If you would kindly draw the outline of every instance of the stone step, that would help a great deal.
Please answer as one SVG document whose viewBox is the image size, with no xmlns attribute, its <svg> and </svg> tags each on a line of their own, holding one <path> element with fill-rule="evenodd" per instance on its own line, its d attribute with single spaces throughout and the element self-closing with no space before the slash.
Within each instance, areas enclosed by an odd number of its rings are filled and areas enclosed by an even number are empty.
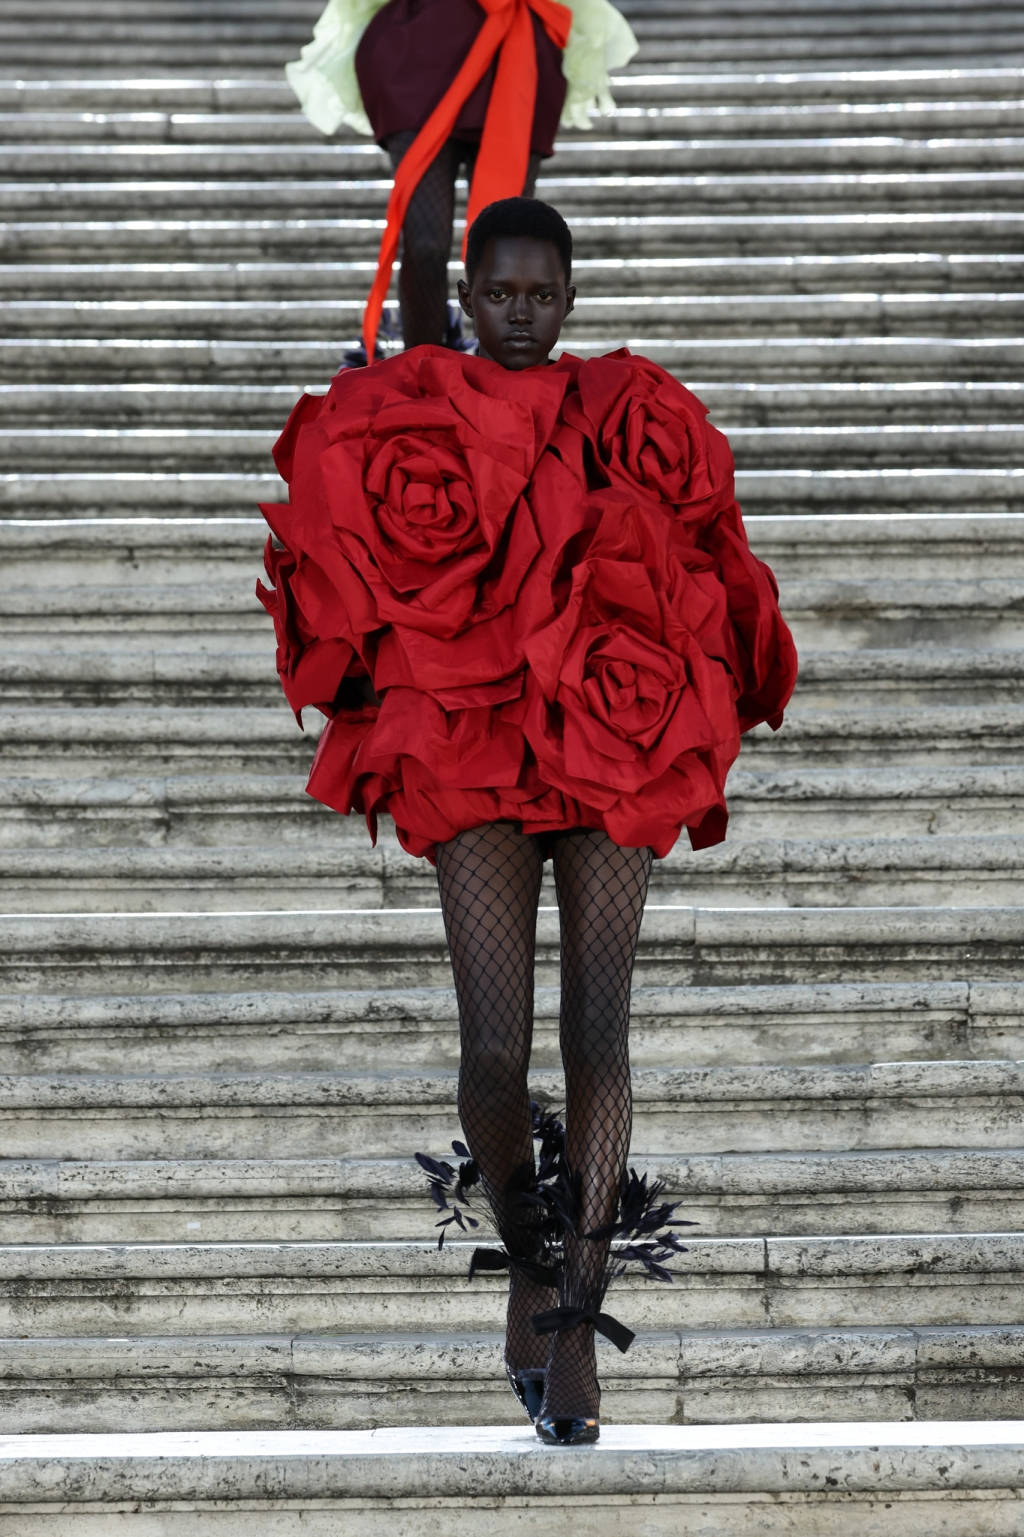
<svg viewBox="0 0 1024 1537">
<path fill-rule="evenodd" d="M 1024 120 L 1024 107 L 1018 82 L 1001 96 L 946 100 L 913 98 L 845 103 L 786 103 L 767 101 L 721 106 L 709 103 L 649 106 L 625 105 L 619 88 L 616 112 L 600 119 L 588 138 L 574 130 L 559 132 L 557 154 L 574 154 L 598 133 L 602 140 L 696 138 L 728 141 L 780 137 L 787 141 L 846 137 L 851 143 L 864 142 L 868 135 L 951 133 L 959 138 L 1018 132 Z M 168 109 L 140 110 L 108 105 L 113 83 L 101 82 L 97 91 L 106 109 L 98 112 L 49 107 L 45 96 L 36 104 L 30 98 L 13 111 L 7 82 L 0 79 L 0 143 L 52 145 L 204 144 L 227 145 L 258 143 L 267 146 L 325 143 L 299 110 L 210 112 Z M 367 145 L 342 129 L 327 142 L 340 151 Z"/>
<path fill-rule="evenodd" d="M 419 1150 L 443 1156 L 458 1128 L 455 1072 L 424 1071 L 353 1073 L 200 1072 L 190 1075 L 21 1075 L 0 1077 L 0 1106 L 6 1158 L 16 1160 L 294 1159 L 412 1157 Z M 991 1060 L 791 1066 L 639 1067 L 633 1071 L 632 1159 L 742 1152 L 837 1152 L 936 1148 L 1020 1151 L 1024 1062 Z M 546 1106 L 564 1102 L 562 1073 L 540 1068 L 531 1074 L 531 1092 Z M 914 912 L 887 908 L 901 920 Z"/>
<path fill-rule="evenodd" d="M 1024 383 L 1011 380 L 990 383 L 951 379 L 927 382 L 879 381 L 868 391 L 854 381 L 806 383 L 719 381 L 696 378 L 687 381 L 723 429 L 778 423 L 849 426 L 855 423 L 877 426 L 881 422 L 960 425 L 966 423 L 1018 420 L 1024 410 Z M 290 384 L 234 384 L 229 392 L 217 385 L 169 383 L 7 383 L 0 383 L 0 417 L 9 422 L 94 425 L 207 427 L 211 421 L 276 433 L 295 402 L 296 389 Z M 0 539 L 6 541 L 12 523 L 0 524 Z M 143 527 L 139 520 L 132 520 L 137 535 Z"/>
<path fill-rule="evenodd" d="M 619 293 L 582 297 L 562 337 L 568 351 L 622 329 L 663 342 L 696 331 L 712 343 L 722 336 L 749 342 L 759 336 L 805 338 L 811 329 L 822 338 L 914 337 L 1019 338 L 1024 329 L 1024 289 L 1020 291 L 911 293 L 862 291 L 842 293 L 726 293 L 696 297 L 675 293 L 635 298 Z M 140 335 L 147 339 L 265 339 L 268 344 L 310 339 L 339 355 L 360 333 L 366 295 L 349 298 L 213 300 L 205 303 L 195 299 L 15 299 L 3 304 L 4 338 L 125 338 Z"/>
<path fill-rule="evenodd" d="M 1014 211 L 929 209 L 849 212 L 843 212 L 716 212 L 713 220 L 699 213 L 597 215 L 573 210 L 572 224 L 579 249 L 596 259 L 616 257 L 640 248 L 650 257 L 676 256 L 683 248 L 689 256 L 736 257 L 750 253 L 791 255 L 905 252 L 917 245 L 923 252 L 949 250 L 1001 254 L 1020 250 L 1024 240 L 1024 214 Z M 0 255 L 22 263 L 98 256 L 112 261 L 141 260 L 154 252 L 160 260 L 293 259 L 300 261 L 335 259 L 341 242 L 354 259 L 370 259 L 378 249 L 383 228 L 383 196 L 370 216 L 343 218 L 335 203 L 330 216 L 316 217 L 304 207 L 297 216 L 259 217 L 240 211 L 234 218 L 169 217 L 162 207 L 145 218 L 132 207 L 123 217 L 43 217 L 7 218 L 0 224 Z M 461 225 L 456 221 L 456 239 L 461 238 Z"/>
<path fill-rule="evenodd" d="M 180 1159 L 95 1161 L 95 1159 L 0 1161 L 0 1243 L 317 1241 L 341 1235 L 346 1241 L 429 1240 L 434 1212 L 425 1199 L 423 1173 L 408 1159 Z M 1024 1221 L 1024 1150 L 938 1148 L 826 1152 L 704 1153 L 683 1158 L 649 1157 L 642 1162 L 646 1174 L 664 1181 L 667 1199 L 683 1201 L 701 1236 L 806 1235 L 810 1237 L 948 1232 L 1019 1231 Z"/>
<path fill-rule="evenodd" d="M 294 773 L 296 793 L 311 764 L 319 719 L 310 715 L 302 735 L 284 706 L 213 704 L 222 690 L 217 684 L 199 693 L 204 702 L 173 710 L 173 695 L 163 705 L 86 702 L 88 708 L 0 706 L 0 757 L 6 774 L 78 778 L 93 769 L 99 779 L 122 780 L 156 772 L 188 775 Z M 844 701 L 841 696 L 811 711 L 790 714 L 781 733 L 754 732 L 744 739 L 744 766 L 774 773 L 809 769 L 848 768 L 853 753 L 875 769 L 892 768 L 915 775 L 926 769 L 953 766 L 966 770 L 1019 765 L 1024 742 L 1024 710 L 1015 700 L 1018 670 L 964 676 L 956 692 L 983 697 L 984 702 L 946 704 L 940 671 L 933 681 L 908 681 L 902 690 L 889 686 L 882 703 L 868 709 L 862 702 L 866 687 L 853 678 Z"/>
<path fill-rule="evenodd" d="M 195 702 L 216 685 L 239 704 L 245 696 L 270 706 L 277 699 L 270 627 L 251 601 L 254 571 L 239 580 L 207 580 L 199 590 L 189 587 L 184 571 L 181 582 L 135 591 L 127 601 L 116 585 L 83 584 L 79 618 L 68 599 L 52 591 L 38 595 L 36 572 L 20 594 L 12 593 L 0 607 L 10 638 L 0 673 L 8 687 L 8 700 L 50 697 L 66 704 L 78 700 L 165 699 L 183 704 L 185 684 L 198 685 Z M 817 693 L 831 681 L 843 685 L 853 660 L 864 650 L 859 676 L 877 664 L 880 687 L 903 687 L 908 673 L 892 677 L 891 654 L 900 648 L 927 661 L 923 648 L 959 649 L 960 661 L 971 646 L 1002 653 L 1007 667 L 1018 665 L 1022 638 L 1020 607 L 1023 578 L 1010 571 L 1000 580 L 938 578 L 930 589 L 920 577 L 872 582 L 870 577 L 832 580 L 794 576 L 782 562 L 771 561 L 783 589 L 787 617 L 808 668 L 804 681 Z M 957 693 L 963 693 L 964 665 L 958 669 Z"/>
<path fill-rule="evenodd" d="M 325 1332 L 334 1335 L 415 1333 L 428 1318 L 432 1332 L 450 1336 L 453 1355 L 468 1318 L 477 1330 L 497 1333 L 503 1326 L 508 1278 L 481 1274 L 472 1284 L 465 1279 L 473 1244 L 449 1241 L 440 1255 L 435 1244 L 338 1242 L 217 1244 L 198 1241 L 184 1244 L 11 1245 L 0 1250 L 0 1333 L 15 1338 L 29 1329 L 36 1337 L 176 1336 L 184 1323 L 190 1336 Z M 611 1311 L 635 1331 L 715 1331 L 921 1325 L 925 1322 L 968 1326 L 1016 1324 L 1024 1236 L 1015 1233 L 821 1238 L 707 1239 L 685 1234 L 687 1253 L 674 1262 L 672 1285 L 656 1285 L 628 1274 L 614 1282 Z"/>
<path fill-rule="evenodd" d="M 906 1537 L 934 1537 L 937 1518 L 948 1537 L 996 1537 L 1011 1532 L 1018 1510 L 1023 1425 L 1010 1421 L 895 1423 L 897 1409 L 885 1422 L 707 1426 L 607 1426 L 587 1456 L 562 1458 L 541 1447 L 529 1426 L 410 1430 L 187 1432 L 5 1436 L 0 1442 L 0 1525 L 19 1537 L 107 1537 L 113 1520 L 128 1537 L 144 1537 L 156 1518 L 167 1537 L 180 1537 L 216 1523 L 221 1537 L 294 1537 L 315 1531 L 337 1532 L 339 1520 L 372 1537 L 460 1537 L 478 1514 L 495 1537 L 517 1537 L 527 1522 L 571 1523 L 588 1537 L 611 1537 L 641 1517 L 644 1537 L 669 1537 L 710 1521 L 715 1537 L 748 1537 L 751 1519 L 770 1537 L 872 1537 L 896 1520 Z"/>
<path fill-rule="evenodd" d="M 303 794 L 303 773 L 220 773 L 212 763 L 203 776 L 146 771 L 142 764 L 123 778 L 77 772 L 72 762 L 63 778 L 50 766 L 27 776 L 6 775 L 0 787 L 0 859 L 8 849 L 20 860 L 52 858 L 52 850 L 90 848 L 98 861 L 118 858 L 117 848 L 153 852 L 192 850 L 200 858 L 218 849 L 266 844 L 269 831 L 300 862 L 309 849 L 327 839 L 334 851 L 360 852 L 378 882 L 426 889 L 430 873 L 401 854 L 385 817 L 373 861 L 362 817 L 340 818 Z M 840 768 L 747 766 L 747 750 L 729 777 L 730 842 L 793 839 L 822 841 L 869 830 L 878 849 L 885 839 L 911 839 L 927 853 L 926 841 L 941 836 L 947 841 L 1020 835 L 1024 772 L 1018 764 L 879 767 L 868 754 Z M 684 849 L 669 861 L 676 881 L 691 878 L 717 856 L 703 853 L 695 866 Z"/>
<path fill-rule="evenodd" d="M 858 214 L 929 213 L 929 205 L 986 220 L 1001 212 L 1019 216 L 1024 176 L 1019 169 L 794 173 L 772 172 L 642 175 L 574 175 L 558 162 L 552 172 L 539 178 L 536 195 L 556 205 L 574 226 L 597 205 L 615 202 L 625 216 L 670 218 L 681 205 L 687 207 L 687 218 L 704 220 L 728 210 L 730 217 L 771 212 L 773 217 Z M 44 222 L 58 211 L 70 222 L 118 215 L 124 220 L 200 216 L 233 211 L 248 220 L 259 214 L 302 220 L 316 217 L 347 221 L 380 219 L 390 191 L 391 177 L 344 179 L 325 176 L 301 180 L 255 176 L 97 179 L 0 180 L 0 211 L 6 219 Z"/>
<path fill-rule="evenodd" d="M 766 13 L 743 4 L 716 11 L 700 6 L 687 13 L 686 44 L 702 38 L 728 45 L 747 39 L 763 38 L 765 48 L 788 43 L 825 44 L 830 38 L 875 37 L 882 43 L 895 36 L 913 53 L 944 37 L 951 53 L 965 28 L 990 29 L 1005 38 L 1020 26 L 1018 10 L 1006 4 L 979 3 L 971 6 L 962 3 L 933 5 L 927 9 L 906 9 L 893 3 L 883 8 L 815 7 L 811 17 L 778 4 Z M 104 32 L 114 44 L 192 42 L 202 52 L 206 45 L 240 40 L 242 44 L 290 44 L 295 40 L 305 41 L 316 5 L 242 14 L 237 11 L 222 14 L 173 11 L 156 15 L 142 7 L 106 9 Z M 626 4 L 630 23 L 639 39 L 666 38 L 680 41 L 677 15 L 671 6 Z M 73 10 L 57 11 L 62 23 L 52 42 L 55 48 L 63 42 L 72 58 L 80 45 L 95 41 L 94 15 Z M 15 42 L 38 17 L 27 7 L 0 11 L 0 41 Z"/>
<path fill-rule="evenodd" d="M 962 514 L 1020 514 L 1024 468 L 935 468 L 923 453 L 917 465 L 866 469 L 786 469 L 738 470 L 735 492 L 749 515 L 835 513 L 838 508 L 856 514 L 914 510 L 927 503 Z M 142 517 L 194 517 L 200 508 L 208 515 L 249 517 L 255 505 L 279 500 L 283 488 L 276 474 L 118 470 L 0 474 L 0 518 L 99 518 L 133 512 Z"/>
<path fill-rule="evenodd" d="M 946 25 L 934 26 L 932 18 L 917 18 L 918 26 L 893 25 L 892 16 L 868 32 L 859 18 L 844 17 L 840 28 L 822 33 L 803 24 L 789 35 L 772 21 L 756 29 L 724 29 L 719 20 L 689 29 L 685 41 L 679 38 L 678 20 L 632 20 L 642 51 L 627 69 L 629 75 L 656 67 L 716 74 L 727 69 L 806 70 L 808 66 L 837 72 L 854 64 L 863 69 L 897 69 L 910 57 L 922 64 L 946 65 L 951 53 L 967 67 L 977 70 L 1019 63 L 1024 56 L 1024 30 L 1018 13 L 997 12 L 994 26 L 989 15 L 959 10 L 949 14 Z M 8 24 L 3 40 L 5 72 L 14 77 L 47 78 L 85 71 L 116 80 L 126 74 L 175 70 L 215 75 L 234 70 L 273 78 L 308 39 L 315 10 L 307 21 L 292 20 L 261 38 L 254 23 L 204 26 L 198 19 L 189 26 L 129 25 L 98 38 L 93 20 L 82 20 L 69 37 L 29 32 L 21 23 Z"/>
<path fill-rule="evenodd" d="M 766 34 L 731 35 L 719 24 L 709 25 L 705 34 L 678 39 L 678 23 L 633 21 L 641 46 L 641 54 L 626 68 L 629 75 L 654 68 L 715 74 L 731 69 L 799 70 L 811 66 L 834 73 L 852 65 L 896 72 L 909 56 L 922 64 L 945 65 L 952 50 L 965 67 L 978 70 L 1018 63 L 1024 58 L 1024 29 L 1017 15 L 993 28 L 975 20 L 973 11 L 934 34 L 926 27 L 909 31 L 890 25 L 866 34 L 851 20 L 843 33 L 821 36 L 804 26 L 801 35 L 780 35 L 771 27 Z M 87 20 L 73 40 L 27 35 L 24 28 L 16 25 L 13 37 L 4 40 L 4 71 L 14 77 L 47 78 L 85 71 L 118 80 L 131 71 L 153 73 L 175 70 L 217 75 L 233 70 L 274 77 L 307 40 L 312 27 L 292 23 L 286 32 L 264 40 L 249 40 L 250 25 L 225 27 L 221 38 L 192 36 L 193 29 L 148 27 L 144 33 L 133 27 L 127 40 L 112 41 L 97 37 L 94 24 Z"/>
<path fill-rule="evenodd" d="M 690 302 L 706 293 L 714 298 L 722 293 L 792 295 L 889 291 L 910 303 L 922 292 L 934 298 L 953 291 L 973 297 L 1024 290 L 1024 254 L 911 252 L 884 252 L 842 255 L 613 258 L 574 258 L 573 273 L 581 294 L 580 305 L 597 297 L 621 294 L 628 279 L 631 304 L 641 295 L 680 295 Z M 213 262 L 90 262 L 10 263 L 0 266 L 0 293 L 14 298 L 104 300 L 113 292 L 123 301 L 134 298 L 148 302 L 187 298 L 199 303 L 338 300 L 346 298 L 364 303 L 376 266 L 372 261 L 225 261 Z M 462 262 L 452 260 L 448 270 L 451 291 L 463 271 Z M 270 382 L 261 387 L 268 394 L 276 387 Z"/>
<path fill-rule="evenodd" d="M 143 1339 L 27 1338 L 4 1341 L 0 1394 L 7 1433 L 51 1434 L 73 1430 L 86 1413 L 94 1432 L 120 1429 L 128 1416 L 139 1430 L 293 1428 L 363 1429 L 388 1424 L 522 1424 L 522 1414 L 509 1392 L 500 1367 L 502 1336 L 473 1327 L 454 1342 L 439 1333 L 349 1334 L 153 1336 Z M 1023 1329 L 1013 1325 L 875 1326 L 830 1329 L 666 1330 L 643 1334 L 624 1357 L 599 1346 L 603 1414 L 609 1419 L 667 1423 L 734 1423 L 740 1412 L 764 1422 L 856 1417 L 987 1418 L 1024 1411 Z"/>
<path fill-rule="evenodd" d="M 215 1062 L 221 1071 L 333 1071 L 342 1059 L 351 1070 L 370 1071 L 381 1061 L 400 1061 L 407 1066 L 456 1069 L 458 1062 L 457 1010 L 451 986 L 402 990 L 212 992 L 78 996 L 45 993 L 0 995 L 0 1072 L 117 1073 L 127 1061 L 142 1073 L 202 1072 Z M 765 1062 L 837 1065 L 897 1056 L 902 1060 L 956 1060 L 1024 1056 L 1024 983 L 946 982 L 846 983 L 666 988 L 638 986 L 632 991 L 630 1057 L 639 1066 L 695 1061 L 750 1066 Z M 557 1067 L 558 988 L 537 988 L 532 1061 L 539 1067 Z"/>
<path fill-rule="evenodd" d="M 319 820 L 319 840 L 296 843 L 275 837 L 270 849 L 251 842 L 197 847 L 189 845 L 78 847 L 0 846 L 0 902 L 7 911 L 108 912 L 114 903 L 121 912 L 215 911 L 276 907 L 284 890 L 292 903 L 372 909 L 432 906 L 438 899 L 433 870 L 425 863 L 395 855 L 384 862 L 369 846 L 364 827 L 361 848 L 338 836 L 337 825 Z M 953 896 L 962 908 L 1011 904 L 1019 897 L 1024 851 L 1024 822 L 1018 814 L 1007 827 L 991 814 L 984 832 L 972 834 L 858 835 L 872 824 L 870 802 L 861 815 L 821 836 L 772 837 L 759 820 L 743 834 L 731 832 L 727 843 L 694 857 L 685 843 L 654 867 L 651 900 L 672 904 L 698 902 L 724 907 L 805 907 L 812 904 L 899 907 L 939 906 Z M 270 835 L 269 818 L 263 817 L 264 840 Z M 291 788 L 298 798 L 301 780 Z"/>
<path fill-rule="evenodd" d="M 821 381 L 863 383 L 957 379 L 982 383 L 1004 382 L 1019 384 L 1024 353 L 1024 335 L 1003 338 L 914 335 L 866 336 L 714 336 L 674 340 L 633 334 L 624 327 L 598 338 L 584 337 L 570 349 L 581 356 L 600 355 L 623 345 L 645 354 L 679 377 L 728 382 L 799 382 L 808 387 Z M 112 338 L 0 338 L 0 380 L 6 383 L 141 382 L 248 384 L 266 373 L 289 382 L 292 401 L 306 387 L 323 392 L 357 336 L 354 330 L 331 341 Z"/>
<path fill-rule="evenodd" d="M 999 134 L 962 134 L 954 128 L 944 137 L 861 131 L 861 124 L 847 124 L 847 132 L 826 136 L 695 136 L 646 136 L 630 138 L 621 133 L 609 138 L 592 133 L 558 142 L 557 154 L 544 178 L 574 190 L 577 178 L 590 178 L 595 192 L 606 179 L 624 176 L 663 179 L 708 174 L 740 175 L 740 191 L 756 173 L 789 187 L 794 174 L 813 179 L 818 173 L 895 172 L 907 175 L 981 172 L 986 186 L 988 173 L 1014 170 L 1021 162 L 1024 101 L 1012 126 L 1001 123 Z M 16 208 L 24 204 L 13 191 L 21 180 L 35 186 L 54 180 L 74 189 L 72 196 L 85 195 L 94 182 L 114 187 L 121 179 L 173 186 L 193 177 L 201 190 L 220 180 L 252 186 L 257 203 L 264 182 L 288 196 L 309 184 L 321 202 L 323 178 L 334 177 L 345 200 L 356 199 L 363 181 L 377 189 L 391 175 L 387 155 L 372 142 L 326 143 L 310 127 L 299 143 L 281 143 L 254 137 L 252 142 L 157 141 L 33 142 L 6 139 L 4 121 L 0 117 L 0 142 L 4 147 L 4 181 L 0 186 L 0 200 Z"/>
<path fill-rule="evenodd" d="M 117 739 L 127 727 L 144 740 L 155 719 L 155 704 L 186 706 L 162 718 L 167 744 L 219 739 L 216 720 L 207 705 L 266 707 L 251 714 L 249 737 L 255 741 L 276 726 L 278 741 L 295 742 L 294 720 L 281 698 L 273 666 L 273 637 L 266 623 L 262 633 L 228 646 L 215 634 L 190 645 L 172 645 L 154 635 L 137 637 L 129 647 L 112 645 L 109 636 L 82 636 L 77 650 L 66 642 L 45 649 L 29 636 L 11 643 L 3 668 L 7 711 L 0 707 L 0 742 L 16 751 L 18 732 L 25 742 L 51 740 L 50 719 L 73 740 L 81 740 L 80 712 L 70 705 L 133 704 L 132 710 L 93 716 L 97 742 Z M 802 685 L 786 713 L 787 730 L 777 735 L 760 728 L 746 740 L 803 743 L 803 737 L 833 733 L 835 707 L 851 707 L 850 694 L 874 694 L 871 711 L 859 706 L 868 723 L 865 736 L 882 738 L 892 727 L 894 707 L 937 704 L 954 709 L 968 730 L 990 731 L 988 701 L 1003 703 L 1008 733 L 1016 730 L 1014 707 L 1020 648 L 903 648 L 840 651 L 807 649 L 802 662 Z M 52 700 L 57 708 L 33 726 L 20 701 Z M 303 722 L 308 739 L 314 740 L 322 719 L 311 709 Z M 911 719 L 905 727 L 908 737 L 918 729 Z M 944 717 L 935 714 L 925 725 L 936 726 Z"/>
<path fill-rule="evenodd" d="M 850 69 L 848 60 L 840 68 L 728 69 L 712 72 L 657 68 L 639 58 L 630 71 L 611 77 L 616 106 L 643 109 L 702 104 L 714 107 L 775 105 L 794 111 L 811 104 L 832 104 L 840 109 L 875 104 L 1017 100 L 1020 94 L 1020 69 L 1013 64 L 973 66 L 959 55 L 954 63 Z M 55 78 L 34 78 L 23 68 L 16 78 L 0 78 L 0 110 L 170 111 L 295 114 L 296 100 L 280 70 L 257 76 L 219 71 L 216 78 L 177 73 L 133 78 L 134 73 L 65 71 Z"/>
<path fill-rule="evenodd" d="M 188 967 L 206 989 L 284 987 L 302 973 L 304 985 L 348 987 L 446 985 L 451 977 L 440 915 L 435 909 L 334 909 L 303 911 L 12 914 L 0 916 L 0 983 L 14 991 L 108 993 L 127 970 L 138 992 L 178 991 L 181 967 Z M 637 965 L 637 985 L 713 985 L 742 977 L 745 983 L 769 984 L 816 981 L 897 981 L 961 979 L 966 973 L 987 980 L 1015 980 L 1024 925 L 1024 910 L 1012 906 L 958 907 L 939 907 L 710 908 L 648 904 Z M 538 982 L 553 982 L 557 949 L 557 912 L 544 906 L 538 925 Z"/>
<path fill-rule="evenodd" d="M 731 446 L 740 472 L 835 467 L 845 471 L 886 467 L 1004 467 L 1024 457 L 1024 422 L 1005 422 L 936 425 L 883 423 L 871 430 L 866 424 L 846 426 L 737 426 L 730 431 Z M 0 427 L 0 474 L 17 475 L 23 471 L 36 475 L 59 461 L 64 475 L 101 469 L 163 473 L 217 466 L 217 472 L 259 473 L 267 464 L 273 437 L 266 432 L 228 427 L 57 427 Z"/>
<path fill-rule="evenodd" d="M 201 518 L 181 519 L 24 520 L 0 522 L 0 550 L 10 582 L 0 596 L 0 609 L 11 637 L 37 613 L 52 636 L 73 611 L 81 634 L 107 607 L 110 592 L 119 588 L 118 620 L 142 620 L 142 609 L 155 614 L 172 604 L 181 618 L 200 613 L 212 629 L 223 606 L 232 607 L 231 624 L 236 628 L 243 613 L 252 613 L 250 582 L 261 571 L 265 520 L 257 516 L 246 519 Z M 1024 513 L 970 517 L 921 511 L 886 515 L 747 516 L 745 521 L 753 547 L 778 572 L 787 590 L 787 610 L 797 582 L 811 595 L 815 584 L 832 584 L 848 605 L 850 584 L 863 583 L 863 607 L 891 581 L 913 593 L 916 605 L 921 581 L 943 584 L 943 597 L 954 606 L 965 583 L 983 593 L 993 581 L 1011 582 L 1024 571 Z M 207 606 L 202 588 L 204 580 L 216 591 L 216 601 Z M 73 609 L 63 589 L 76 584 Z M 812 600 L 824 606 L 827 596 Z"/>
</svg>

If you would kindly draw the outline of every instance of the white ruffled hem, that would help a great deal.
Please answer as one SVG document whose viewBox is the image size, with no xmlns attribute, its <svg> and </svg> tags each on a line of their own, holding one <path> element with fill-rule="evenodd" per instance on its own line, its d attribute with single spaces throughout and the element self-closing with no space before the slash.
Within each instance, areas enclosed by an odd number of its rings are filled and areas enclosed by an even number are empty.
<svg viewBox="0 0 1024 1537">
<path fill-rule="evenodd" d="M 329 136 L 345 124 L 359 134 L 372 135 L 372 129 L 364 109 L 355 70 L 355 53 L 365 28 L 389 0 L 329 0 L 316 24 L 311 41 L 303 48 L 299 59 L 285 65 L 285 75 L 308 120 L 322 133 Z M 565 0 L 574 16 L 561 67 L 568 87 L 559 125 L 564 128 L 589 129 L 591 117 L 616 111 L 609 80 L 610 71 L 623 67 L 637 53 L 638 43 L 624 16 L 607 0 Z"/>
</svg>

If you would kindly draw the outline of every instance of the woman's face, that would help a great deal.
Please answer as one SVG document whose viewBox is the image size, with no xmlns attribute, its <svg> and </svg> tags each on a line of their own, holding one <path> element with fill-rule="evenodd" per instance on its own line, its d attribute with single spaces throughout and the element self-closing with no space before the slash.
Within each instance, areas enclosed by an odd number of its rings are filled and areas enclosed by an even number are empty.
<svg viewBox="0 0 1024 1537">
<path fill-rule="evenodd" d="M 460 281 L 458 287 L 460 302 L 465 313 L 473 319 L 479 343 L 479 355 L 490 359 L 511 370 L 520 370 L 545 363 L 558 339 L 565 317 L 573 310 L 575 287 L 566 283 L 561 257 L 555 244 L 530 236 L 492 238 L 485 246 L 471 283 Z"/>
</svg>

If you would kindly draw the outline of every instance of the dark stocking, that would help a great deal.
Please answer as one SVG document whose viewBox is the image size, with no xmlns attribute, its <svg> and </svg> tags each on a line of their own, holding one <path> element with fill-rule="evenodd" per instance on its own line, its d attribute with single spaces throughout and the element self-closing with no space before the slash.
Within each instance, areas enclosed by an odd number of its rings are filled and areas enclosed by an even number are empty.
<svg viewBox="0 0 1024 1537">
<path fill-rule="evenodd" d="M 438 881 L 459 1006 L 461 1049 L 458 1107 L 464 1134 L 492 1207 L 497 1228 L 509 1255 L 529 1259 L 537 1257 L 540 1244 L 529 1212 L 516 1197 L 535 1170 L 527 1076 L 532 1035 L 536 920 L 543 861 L 537 841 L 503 822 L 468 830 L 436 848 Z M 529 1280 L 511 1267 L 506 1358 L 513 1370 L 544 1368 L 548 1344 L 533 1331 L 532 1316 L 554 1305 L 554 1291 Z"/>
<path fill-rule="evenodd" d="M 452 139 L 445 143 L 421 179 L 409 203 L 402 230 L 401 263 L 398 284 L 404 344 L 406 348 L 425 343 L 443 345 L 447 334 L 448 264 L 451 251 L 456 180 L 463 163 L 471 175 L 476 146 Z M 410 130 L 391 135 L 384 144 L 395 169 L 417 135 Z M 532 196 L 541 157 L 531 156 L 523 195 Z"/>
<path fill-rule="evenodd" d="M 597 1310 L 603 1295 L 611 1239 L 595 1240 L 582 1236 L 614 1222 L 632 1132 L 628 1030 L 631 977 L 652 862 L 651 850 L 619 848 L 603 832 L 581 830 L 559 835 L 554 840 L 554 867 L 561 922 L 561 1048 L 566 1080 L 567 1164 L 580 1189 L 577 1234 L 567 1239 L 562 1306 Z M 542 1416 L 597 1416 L 599 1404 L 593 1325 L 580 1324 L 553 1337 Z"/>
</svg>

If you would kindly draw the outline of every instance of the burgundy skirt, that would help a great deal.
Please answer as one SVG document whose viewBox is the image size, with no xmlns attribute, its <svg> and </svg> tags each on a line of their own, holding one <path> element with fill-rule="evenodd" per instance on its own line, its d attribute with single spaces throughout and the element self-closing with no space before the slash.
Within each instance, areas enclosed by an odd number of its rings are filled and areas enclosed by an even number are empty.
<svg viewBox="0 0 1024 1537">
<path fill-rule="evenodd" d="M 419 130 L 449 87 L 484 22 L 484 13 L 475 0 L 390 0 L 369 23 L 356 51 L 355 65 L 362 99 L 376 139 L 382 143 L 393 133 Z M 531 153 L 551 156 L 566 89 L 561 69 L 561 53 L 532 14 L 538 69 L 538 89 L 531 134 Z M 480 140 L 496 68 L 493 63 L 461 109 L 451 136 L 473 142 Z"/>
</svg>

